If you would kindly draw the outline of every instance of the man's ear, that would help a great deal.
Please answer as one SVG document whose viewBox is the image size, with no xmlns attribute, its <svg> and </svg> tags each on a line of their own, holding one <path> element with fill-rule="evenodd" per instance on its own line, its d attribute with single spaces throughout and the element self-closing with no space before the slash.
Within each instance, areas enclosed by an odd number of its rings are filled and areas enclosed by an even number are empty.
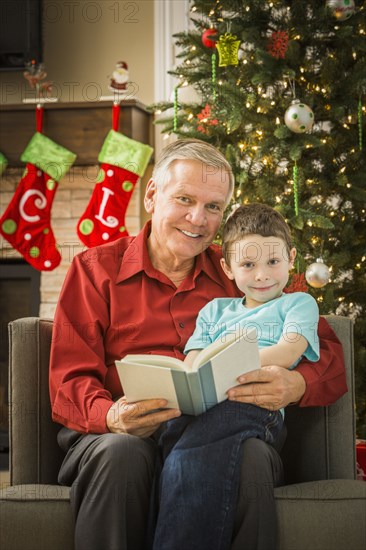
<svg viewBox="0 0 366 550">
<path fill-rule="evenodd" d="M 152 214 L 154 210 L 155 198 L 157 191 L 157 187 L 155 181 L 152 179 L 150 179 L 147 184 L 144 199 L 144 203 L 145 209 L 147 213 Z"/>
<path fill-rule="evenodd" d="M 234 276 L 231 270 L 230 266 L 228 266 L 224 258 L 221 258 L 220 261 L 221 266 L 223 270 L 226 275 L 230 280 L 234 280 Z"/>
</svg>

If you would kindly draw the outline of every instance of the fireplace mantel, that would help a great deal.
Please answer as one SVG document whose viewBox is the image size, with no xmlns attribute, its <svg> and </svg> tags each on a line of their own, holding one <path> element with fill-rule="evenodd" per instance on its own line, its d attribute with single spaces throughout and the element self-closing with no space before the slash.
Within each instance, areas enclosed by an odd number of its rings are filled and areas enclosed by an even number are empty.
<svg viewBox="0 0 366 550">
<path fill-rule="evenodd" d="M 96 164 L 101 146 L 112 124 L 112 101 L 98 101 L 94 102 L 67 102 L 45 103 L 44 109 L 43 132 L 51 139 L 75 153 L 77 157 L 74 165 L 87 165 Z M 10 166 L 24 166 L 20 159 L 22 153 L 35 131 L 35 104 L 14 104 L 0 106 L 0 150 L 6 157 Z M 121 101 L 121 109 L 119 131 L 128 137 L 149 145 L 153 146 L 152 114 L 148 112 L 145 106 L 137 100 Z"/>
</svg>

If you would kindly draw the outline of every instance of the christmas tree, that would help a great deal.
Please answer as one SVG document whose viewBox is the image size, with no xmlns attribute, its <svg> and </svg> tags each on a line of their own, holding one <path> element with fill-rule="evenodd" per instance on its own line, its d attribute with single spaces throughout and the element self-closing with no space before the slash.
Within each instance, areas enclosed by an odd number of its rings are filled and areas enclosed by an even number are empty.
<svg viewBox="0 0 366 550">
<path fill-rule="evenodd" d="M 365 226 L 366 210 L 366 142 L 365 138 L 366 84 L 366 6 L 352 0 L 215 0 L 193 0 L 190 5 L 193 30 L 175 35 L 176 43 L 180 48 L 180 65 L 170 72 L 175 76 L 174 100 L 153 105 L 155 112 L 162 113 L 158 121 L 163 127 L 163 132 L 206 140 L 219 148 L 232 165 L 236 180 L 235 198 L 227 210 L 245 202 L 264 202 L 278 209 L 290 224 L 298 252 L 297 273 L 306 273 L 310 293 L 317 299 L 321 314 L 344 314 L 355 320 L 357 416 L 357 436 L 366 438 L 366 322 L 365 318 L 366 292 L 365 266 L 366 262 Z"/>
</svg>

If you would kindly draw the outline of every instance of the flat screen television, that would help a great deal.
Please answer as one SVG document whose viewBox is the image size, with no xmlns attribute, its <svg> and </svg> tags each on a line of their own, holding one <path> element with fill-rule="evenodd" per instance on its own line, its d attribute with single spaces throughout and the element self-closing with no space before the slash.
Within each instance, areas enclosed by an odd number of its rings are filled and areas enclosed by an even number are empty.
<svg viewBox="0 0 366 550">
<path fill-rule="evenodd" d="M 0 0 L 0 71 L 23 70 L 28 62 L 34 60 L 38 63 L 42 62 L 42 0 Z"/>
</svg>

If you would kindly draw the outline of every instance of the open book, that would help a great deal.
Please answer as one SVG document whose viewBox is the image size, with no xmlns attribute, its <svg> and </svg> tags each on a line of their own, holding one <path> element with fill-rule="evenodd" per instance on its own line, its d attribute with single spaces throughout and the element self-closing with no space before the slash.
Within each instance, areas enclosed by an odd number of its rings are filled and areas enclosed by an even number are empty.
<svg viewBox="0 0 366 550">
<path fill-rule="evenodd" d="M 227 390 L 239 384 L 237 379 L 241 374 L 260 368 L 260 361 L 255 328 L 242 333 L 238 332 L 223 336 L 212 343 L 196 356 L 191 366 L 176 358 L 159 355 L 130 354 L 115 362 L 122 386 L 128 402 L 134 402 L 146 399 L 157 398 L 165 398 L 168 402 L 168 407 L 179 408 L 183 413 L 197 415 L 209 409 L 227 398 Z"/>
</svg>

